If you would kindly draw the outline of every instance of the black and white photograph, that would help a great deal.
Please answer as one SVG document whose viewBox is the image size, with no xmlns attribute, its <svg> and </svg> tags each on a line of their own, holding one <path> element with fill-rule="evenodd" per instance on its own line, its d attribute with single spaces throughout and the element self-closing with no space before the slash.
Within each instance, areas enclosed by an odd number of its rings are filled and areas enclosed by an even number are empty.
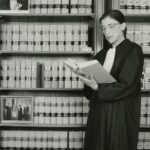
<svg viewBox="0 0 150 150">
<path fill-rule="evenodd" d="M 23 149 L 36 150 L 123 150 L 150 150 L 150 0 L 0 0 L 0 95 L 1 99 L 0 112 L 0 150 L 19 150 Z"/>
<path fill-rule="evenodd" d="M 1 96 L 1 114 L 2 114 L 1 118 L 2 118 L 1 122 L 4 123 L 32 123 L 32 119 L 33 117 L 32 112 L 33 114 L 32 106 L 33 108 L 33 102 L 32 97 L 24 96 L 23 97 L 19 96 Z"/>
<path fill-rule="evenodd" d="M 6 13 L 29 13 L 29 0 L 0 0 L 0 14 L 3 13 L 1 14 Z"/>
</svg>

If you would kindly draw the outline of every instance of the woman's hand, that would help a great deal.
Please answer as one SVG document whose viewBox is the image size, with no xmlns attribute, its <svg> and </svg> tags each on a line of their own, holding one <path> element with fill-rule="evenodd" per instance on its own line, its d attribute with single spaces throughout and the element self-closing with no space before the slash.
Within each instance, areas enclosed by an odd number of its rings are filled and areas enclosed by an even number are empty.
<svg viewBox="0 0 150 150">
<path fill-rule="evenodd" d="M 84 76 L 77 73 L 75 74 L 80 78 L 83 83 L 90 87 L 94 90 L 97 90 L 98 89 L 98 85 L 94 78 L 93 74 L 90 75 L 90 77 Z"/>
</svg>

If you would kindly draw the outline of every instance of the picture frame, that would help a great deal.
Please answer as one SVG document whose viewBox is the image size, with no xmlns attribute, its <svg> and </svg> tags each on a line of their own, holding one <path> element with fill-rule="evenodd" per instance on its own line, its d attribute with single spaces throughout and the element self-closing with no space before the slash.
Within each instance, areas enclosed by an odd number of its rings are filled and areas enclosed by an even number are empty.
<svg viewBox="0 0 150 150">
<path fill-rule="evenodd" d="M 1 121 L 2 125 L 4 123 L 8 123 L 6 124 L 11 123 L 11 124 L 14 123 L 28 123 L 32 124 L 33 122 L 33 97 L 31 96 L 1 96 Z"/>
<path fill-rule="evenodd" d="M 3 14 L 14 14 L 12 13 L 16 14 L 29 13 L 30 7 L 30 0 L 0 0 L 0 15 Z"/>
</svg>

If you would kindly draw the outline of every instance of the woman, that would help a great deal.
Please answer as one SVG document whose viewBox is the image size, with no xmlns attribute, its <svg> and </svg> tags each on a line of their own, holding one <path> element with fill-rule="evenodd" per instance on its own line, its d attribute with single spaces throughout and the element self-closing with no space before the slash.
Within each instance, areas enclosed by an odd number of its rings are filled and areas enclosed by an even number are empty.
<svg viewBox="0 0 150 150">
<path fill-rule="evenodd" d="M 141 83 L 140 78 L 142 73 L 143 67 L 143 55 L 141 47 L 135 43 L 130 41 L 131 40 L 126 39 L 126 27 L 125 20 L 123 15 L 120 11 L 116 10 L 109 10 L 100 18 L 100 22 L 102 27 L 103 34 L 110 45 L 106 48 L 103 49 L 93 58 L 98 60 L 103 66 L 117 81 L 113 83 L 98 84 L 94 79 L 93 75 L 91 75 L 90 79 L 84 78 L 80 76 L 81 70 L 75 72 L 81 79 L 84 83 L 84 91 L 85 95 L 90 101 L 90 108 L 85 137 L 84 150 L 137 150 L 138 133 L 140 118 L 140 110 L 141 88 Z"/>
</svg>

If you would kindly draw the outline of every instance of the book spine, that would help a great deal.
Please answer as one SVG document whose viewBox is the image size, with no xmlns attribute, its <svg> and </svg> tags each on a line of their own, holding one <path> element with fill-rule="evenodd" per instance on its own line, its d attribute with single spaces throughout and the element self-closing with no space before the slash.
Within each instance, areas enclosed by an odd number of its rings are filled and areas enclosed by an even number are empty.
<svg viewBox="0 0 150 150">
<path fill-rule="evenodd" d="M 64 65 L 65 71 L 65 88 L 71 88 L 71 72 L 69 68 L 65 66 Z"/>
<path fill-rule="evenodd" d="M 12 33 L 13 29 L 12 28 L 12 24 L 11 23 L 7 23 L 7 50 L 10 51 L 12 50 Z"/>
<path fill-rule="evenodd" d="M 7 26 L 4 22 L 3 24 L 2 22 L 0 31 L 1 35 L 0 42 L 0 46 L 1 50 L 3 50 L 7 51 Z"/>
<path fill-rule="evenodd" d="M 50 97 L 46 97 L 44 98 L 45 100 L 45 106 L 44 110 L 45 114 L 45 122 L 44 120 L 45 124 L 51 124 L 50 119 L 50 115 L 51 109 L 50 104 L 51 106 L 50 101 Z"/>
<path fill-rule="evenodd" d="M 45 104 L 44 97 L 39 97 L 39 124 L 44 124 L 45 116 L 45 115 L 44 112 L 45 114 L 44 107 L 45 109 Z"/>
<path fill-rule="evenodd" d="M 47 14 L 47 10 L 48 12 L 47 7 L 48 0 L 42 0 L 41 3 L 41 14 Z"/>
<path fill-rule="evenodd" d="M 69 0 L 61 0 L 62 7 L 61 8 L 61 13 L 64 14 L 69 14 Z"/>
<path fill-rule="evenodd" d="M 40 149 L 38 148 L 42 148 L 42 131 L 36 131 L 35 134 L 35 138 L 36 136 L 35 141 L 36 141 L 35 144 L 35 148 Z"/>
<path fill-rule="evenodd" d="M 54 3 L 54 14 L 60 14 L 61 12 L 61 0 L 55 0 Z"/>
<path fill-rule="evenodd" d="M 1 82 L 0 86 L 5 88 L 8 87 L 8 66 L 9 68 L 8 64 L 8 60 L 1 60 L 1 70 L 0 74 L 1 78 Z"/>
<path fill-rule="evenodd" d="M 64 97 L 62 98 L 63 104 L 63 106 L 62 111 L 64 115 L 63 119 L 63 123 L 64 125 L 68 125 L 69 123 L 70 110 L 69 107 L 70 102 L 68 101 L 70 101 L 69 97 Z"/>
<path fill-rule="evenodd" d="M 51 24 L 50 27 L 50 51 L 56 52 L 57 50 L 57 43 L 56 45 L 57 39 L 57 25 L 55 24 Z"/>
<path fill-rule="evenodd" d="M 92 0 L 86 0 L 86 14 L 91 14 L 92 12 Z"/>
<path fill-rule="evenodd" d="M 63 104 L 62 97 L 57 97 L 57 125 L 62 125 L 63 123 Z"/>
<path fill-rule="evenodd" d="M 127 12 L 127 0 L 120 0 L 120 11 L 124 14 L 128 13 Z M 135 1 L 137 0 L 133 0 Z"/>
<path fill-rule="evenodd" d="M 53 14 L 54 12 L 54 0 L 48 0 L 48 14 Z"/>
<path fill-rule="evenodd" d="M 140 10 L 140 6 L 141 0 L 134 0 L 134 14 L 139 14 Z"/>
<path fill-rule="evenodd" d="M 58 88 L 58 62 L 57 61 L 53 61 L 52 64 L 51 68 L 52 70 L 51 69 L 52 73 L 52 88 Z"/>
<path fill-rule="evenodd" d="M 148 102 L 148 101 L 147 97 L 142 97 L 141 104 L 141 111 L 140 115 L 141 113 L 140 118 L 140 124 L 142 125 L 146 125 L 147 123 L 147 113 L 148 111 L 147 110 L 148 106 L 147 108 Z"/>
<path fill-rule="evenodd" d="M 12 35 L 12 51 L 19 51 L 20 50 L 19 46 L 21 35 L 20 37 L 20 32 L 21 32 L 19 28 L 20 28 L 20 25 L 15 23 L 13 23 L 12 26 L 12 32 L 13 30 Z"/>
<path fill-rule="evenodd" d="M 64 150 L 62 149 L 67 149 L 67 139 L 68 137 L 67 132 L 62 131 L 58 134 L 60 134 L 60 140 L 59 145 L 60 143 L 60 149 L 61 149 Z"/>
<path fill-rule="evenodd" d="M 56 132 L 53 133 L 53 138 L 52 147 L 55 149 L 59 149 L 60 147 L 60 133 L 56 131 Z"/>
<path fill-rule="evenodd" d="M 49 39 L 50 41 L 49 32 L 49 25 L 42 25 L 42 51 L 47 52 L 49 52 L 50 47 L 49 46 Z"/>
<path fill-rule="evenodd" d="M 147 106 L 146 104 L 147 110 L 147 122 L 146 120 L 147 125 L 150 125 L 150 98 L 148 96 L 147 98 Z"/>
<path fill-rule="evenodd" d="M 29 146 L 29 131 L 21 131 L 22 141 L 22 148 L 28 148 Z"/>
<path fill-rule="evenodd" d="M 87 124 L 88 115 L 89 111 L 89 102 L 84 96 L 83 98 L 83 123 L 84 125 Z"/>
<path fill-rule="evenodd" d="M 51 124 L 55 124 L 56 126 L 57 120 L 56 115 L 57 117 L 57 110 L 56 112 L 57 108 L 57 104 L 56 97 L 51 97 Z"/>
<path fill-rule="evenodd" d="M 58 79 L 59 84 L 58 82 L 58 88 L 64 88 L 64 70 L 63 61 L 61 60 L 57 63 L 59 64 L 58 67 L 58 73 L 59 81 Z"/>
<path fill-rule="evenodd" d="M 78 13 L 81 14 L 85 14 L 86 12 L 86 0 L 79 0 L 78 3 Z"/>
<path fill-rule="evenodd" d="M 35 135 L 35 131 L 30 131 L 28 137 L 29 141 L 28 142 L 29 148 L 34 149 L 35 147 L 35 137 L 36 139 Z"/>
<path fill-rule="evenodd" d="M 33 120 L 34 124 L 38 124 L 39 122 L 39 97 L 35 97 L 34 101 L 34 105 L 33 109 L 34 107 L 33 116 Z"/>
<path fill-rule="evenodd" d="M 35 14 L 40 14 L 41 12 L 41 0 L 37 0 L 33 1 L 35 2 Z"/>
<path fill-rule="evenodd" d="M 70 13 L 73 14 L 78 14 L 78 0 L 70 0 Z"/>
<path fill-rule="evenodd" d="M 69 115 L 70 113 L 69 120 L 69 124 L 71 124 L 75 125 L 76 123 L 76 108 L 75 110 L 76 106 L 76 102 L 74 97 L 70 97 L 69 108 Z"/>
<path fill-rule="evenodd" d="M 28 22 L 28 28 L 27 26 L 28 33 L 27 37 L 28 41 L 28 46 L 27 50 L 33 52 L 34 50 L 34 24 L 29 24 Z"/>
<path fill-rule="evenodd" d="M 83 114 L 83 102 L 82 97 L 75 97 L 76 104 L 75 108 L 76 114 L 76 124 L 78 125 L 82 125 L 83 124 L 83 120 L 81 119 L 83 119 L 82 114 L 83 116 L 82 112 Z"/>
<path fill-rule="evenodd" d="M 41 34 L 42 36 L 41 32 L 42 34 L 42 28 L 41 24 L 35 25 L 35 26 L 34 30 L 35 28 L 34 41 L 35 39 L 34 51 L 37 52 L 41 51 L 42 49 L 41 44 L 42 38 Z"/>
<path fill-rule="evenodd" d="M 48 146 L 48 141 L 47 140 L 48 136 L 48 132 L 46 131 L 42 131 L 41 133 L 42 135 L 41 140 L 42 142 L 41 147 L 42 149 L 46 149 Z"/>
<path fill-rule="evenodd" d="M 54 131 L 48 131 L 48 135 L 47 133 L 48 139 L 48 145 L 47 143 L 48 149 L 52 149 L 53 147 L 53 135 Z"/>
</svg>

